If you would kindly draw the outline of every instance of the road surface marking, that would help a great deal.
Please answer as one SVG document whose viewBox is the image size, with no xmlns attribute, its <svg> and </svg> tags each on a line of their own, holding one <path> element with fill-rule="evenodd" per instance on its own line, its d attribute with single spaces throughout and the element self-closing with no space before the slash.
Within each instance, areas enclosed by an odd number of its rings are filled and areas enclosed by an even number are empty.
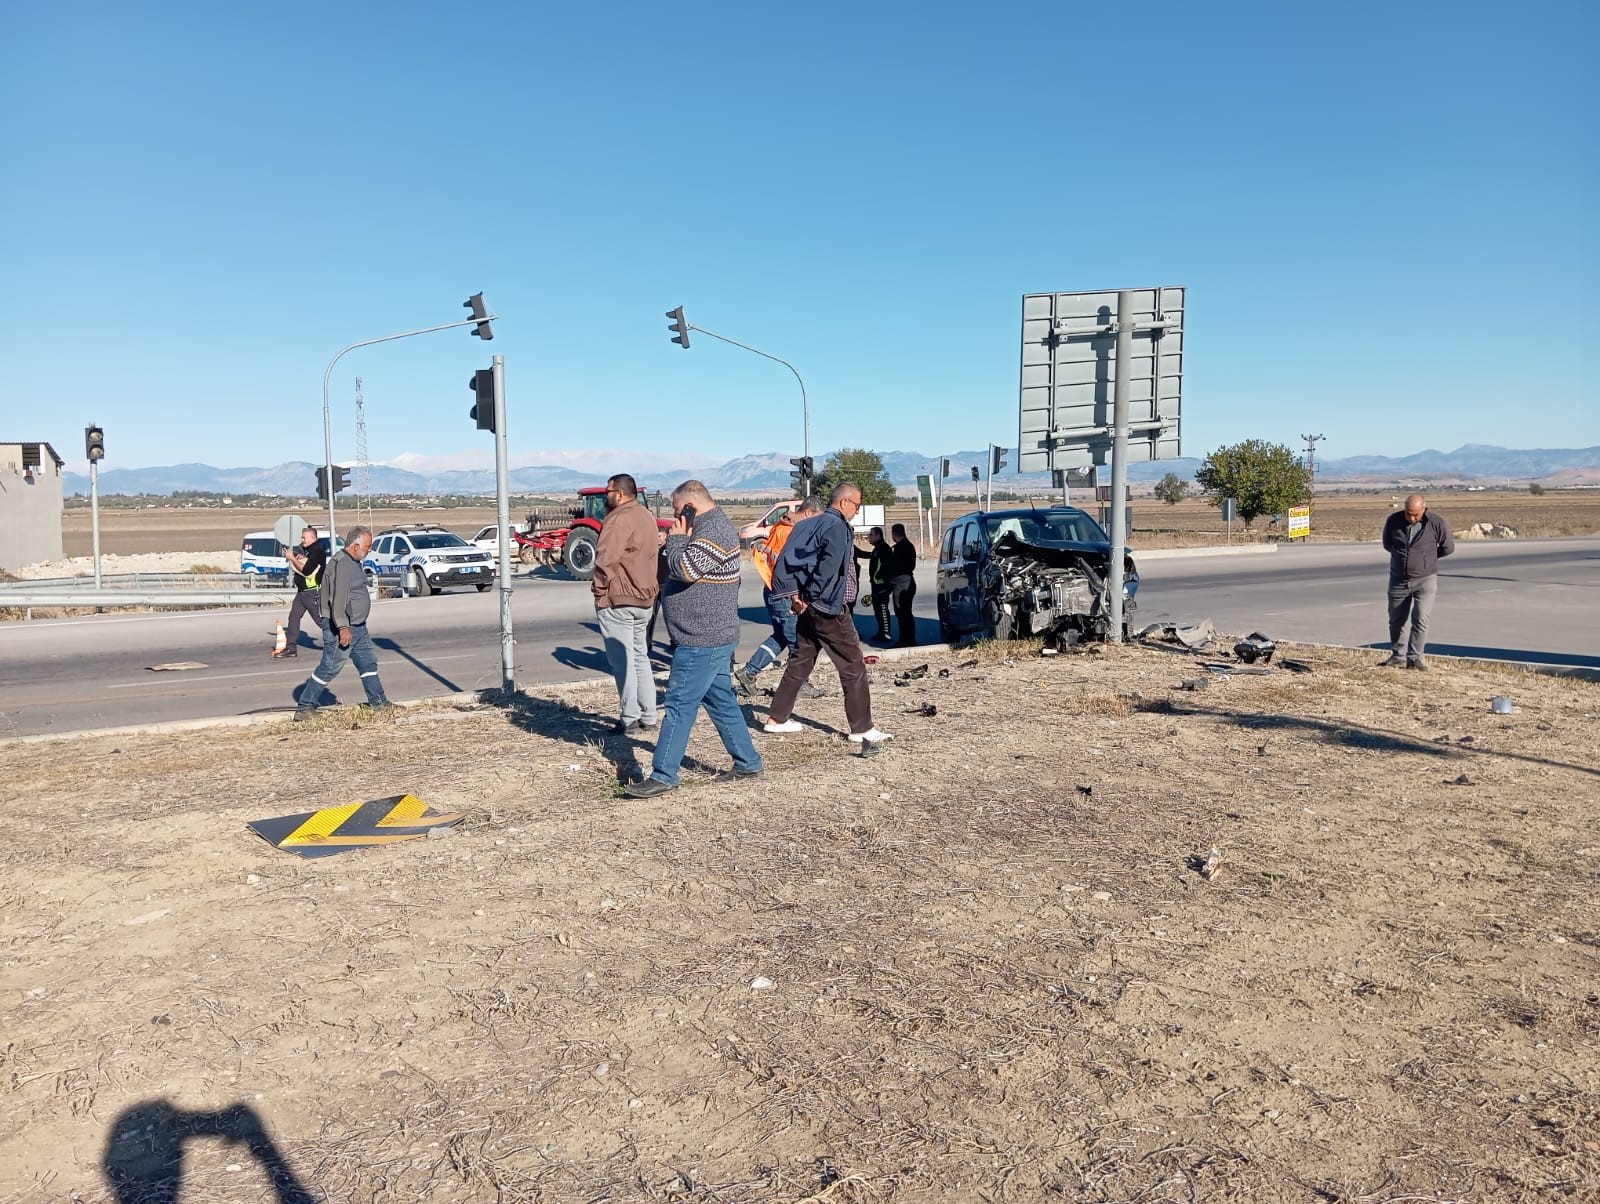
<svg viewBox="0 0 1600 1204">
<path fill-rule="evenodd" d="M 1364 601 L 1362 602 L 1343 604 L 1341 608 L 1365 607 L 1373 605 L 1372 603 Z"/>
<path fill-rule="evenodd" d="M 182 683 L 189 686 L 203 683 L 227 681 L 266 676 L 280 676 L 277 670 L 264 670 L 230 674 L 223 674 L 200 677 L 189 677 Z M 461 659 L 480 659 L 489 654 L 483 653 L 469 653 L 432 657 L 425 661 L 425 665 L 446 661 Z M 158 679 L 136 682 L 112 684 L 104 688 L 112 689 L 135 688 L 142 685 L 157 685 L 162 684 Z M 308 669 L 304 674 L 297 674 L 294 676 L 308 676 L 312 669 Z M 401 658 L 404 664 L 410 664 Z"/>
</svg>

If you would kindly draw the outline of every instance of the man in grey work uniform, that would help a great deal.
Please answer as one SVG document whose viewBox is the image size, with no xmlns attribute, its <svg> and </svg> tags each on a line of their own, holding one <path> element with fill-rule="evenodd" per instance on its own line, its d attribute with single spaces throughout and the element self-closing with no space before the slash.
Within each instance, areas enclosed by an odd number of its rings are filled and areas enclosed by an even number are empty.
<svg viewBox="0 0 1600 1204">
<path fill-rule="evenodd" d="M 1389 514 L 1383 529 L 1382 546 L 1390 555 L 1388 611 L 1391 654 L 1381 666 L 1426 670 L 1424 652 L 1428 622 L 1437 591 L 1438 560 L 1455 552 L 1453 536 L 1446 522 L 1428 510 L 1423 494 L 1408 495 L 1402 510 Z M 1411 627 L 1408 642 L 1401 643 L 1408 619 Z"/>
<path fill-rule="evenodd" d="M 323 652 L 318 666 L 297 694 L 296 721 L 314 716 L 323 693 L 349 660 L 355 662 L 369 707 L 377 712 L 391 708 L 379 679 L 375 652 L 367 629 L 370 601 L 363 561 L 371 547 L 373 535 L 367 526 L 355 526 L 347 533 L 345 548 L 330 559 L 323 576 L 321 595 Z"/>
</svg>

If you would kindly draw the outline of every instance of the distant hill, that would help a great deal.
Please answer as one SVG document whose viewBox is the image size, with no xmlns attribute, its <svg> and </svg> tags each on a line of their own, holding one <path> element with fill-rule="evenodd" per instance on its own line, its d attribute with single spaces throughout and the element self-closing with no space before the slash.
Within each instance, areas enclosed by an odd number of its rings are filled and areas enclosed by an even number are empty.
<svg viewBox="0 0 1600 1204">
<path fill-rule="evenodd" d="M 1600 446 L 1578 449 L 1514 449 L 1472 444 L 1447 452 L 1429 450 L 1402 457 L 1370 455 L 1318 461 L 1319 482 L 1393 484 L 1483 480 L 1575 482 L 1592 480 L 1600 467 Z M 270 467 L 219 468 L 195 463 L 135 469 L 110 468 L 100 474 L 102 493 L 166 495 L 183 490 L 269 494 L 299 499 L 314 493 L 314 463 L 292 462 Z M 641 485 L 666 489 L 691 476 L 700 477 L 714 492 L 756 495 L 788 492 L 791 452 L 748 454 L 697 472 L 687 469 L 641 474 Z M 370 470 L 372 492 L 384 495 L 494 495 L 495 482 L 493 470 L 463 470 L 424 474 L 376 464 Z M 936 455 L 905 451 L 880 452 L 892 481 L 907 488 L 946 455 L 952 462 L 950 482 L 959 489 L 970 483 L 970 468 L 975 465 L 985 472 L 987 450 L 967 450 Z M 511 470 L 510 483 L 514 492 L 561 494 L 602 482 L 614 466 L 596 466 L 593 472 L 558 466 L 532 466 Z M 1189 457 L 1174 460 L 1130 463 L 1127 476 L 1132 484 L 1151 484 L 1170 472 L 1191 479 L 1203 460 Z M 1005 472 L 995 477 L 996 489 L 1038 489 L 1050 486 L 1047 474 Z M 88 476 L 67 471 L 63 483 L 67 494 L 87 494 Z M 819 467 L 826 456 L 816 455 Z"/>
</svg>

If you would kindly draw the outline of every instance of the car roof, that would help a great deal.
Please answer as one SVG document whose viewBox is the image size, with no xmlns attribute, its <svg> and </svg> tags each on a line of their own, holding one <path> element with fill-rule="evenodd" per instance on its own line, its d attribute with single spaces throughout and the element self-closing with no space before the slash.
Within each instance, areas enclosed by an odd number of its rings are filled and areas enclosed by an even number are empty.
<svg viewBox="0 0 1600 1204">
<path fill-rule="evenodd" d="M 1080 508 L 1069 506 L 1052 506 L 1050 507 L 1025 507 L 969 512 L 951 520 L 952 522 L 972 518 L 978 519 L 1016 517 L 1026 517 L 1040 515 L 1082 515 L 1086 517 L 1093 517 Z"/>
</svg>

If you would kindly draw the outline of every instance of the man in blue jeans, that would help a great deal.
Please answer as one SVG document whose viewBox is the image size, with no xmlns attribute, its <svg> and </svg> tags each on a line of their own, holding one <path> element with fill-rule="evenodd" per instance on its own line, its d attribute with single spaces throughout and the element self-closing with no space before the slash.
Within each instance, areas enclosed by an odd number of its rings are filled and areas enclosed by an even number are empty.
<svg viewBox="0 0 1600 1204">
<path fill-rule="evenodd" d="M 379 678 L 375 652 L 367 630 L 370 602 L 363 561 L 374 539 L 369 527 L 355 526 L 347 533 L 345 549 L 331 558 L 323 574 L 321 593 L 323 653 L 319 664 L 297 694 L 296 720 L 308 719 L 316 713 L 323 693 L 349 660 L 355 662 L 369 707 L 376 712 L 391 709 Z"/>
<path fill-rule="evenodd" d="M 738 601 L 741 570 L 739 538 L 732 522 L 714 502 L 702 482 L 689 479 L 672 492 L 675 521 L 664 543 L 669 576 L 663 586 L 663 615 L 675 646 L 650 777 L 624 788 L 627 796 L 643 799 L 663 795 L 679 786 L 679 771 L 699 709 L 703 704 L 733 760 L 735 777 L 750 778 L 762 773 L 763 765 L 733 691 L 730 668 L 739 637 Z"/>
</svg>

